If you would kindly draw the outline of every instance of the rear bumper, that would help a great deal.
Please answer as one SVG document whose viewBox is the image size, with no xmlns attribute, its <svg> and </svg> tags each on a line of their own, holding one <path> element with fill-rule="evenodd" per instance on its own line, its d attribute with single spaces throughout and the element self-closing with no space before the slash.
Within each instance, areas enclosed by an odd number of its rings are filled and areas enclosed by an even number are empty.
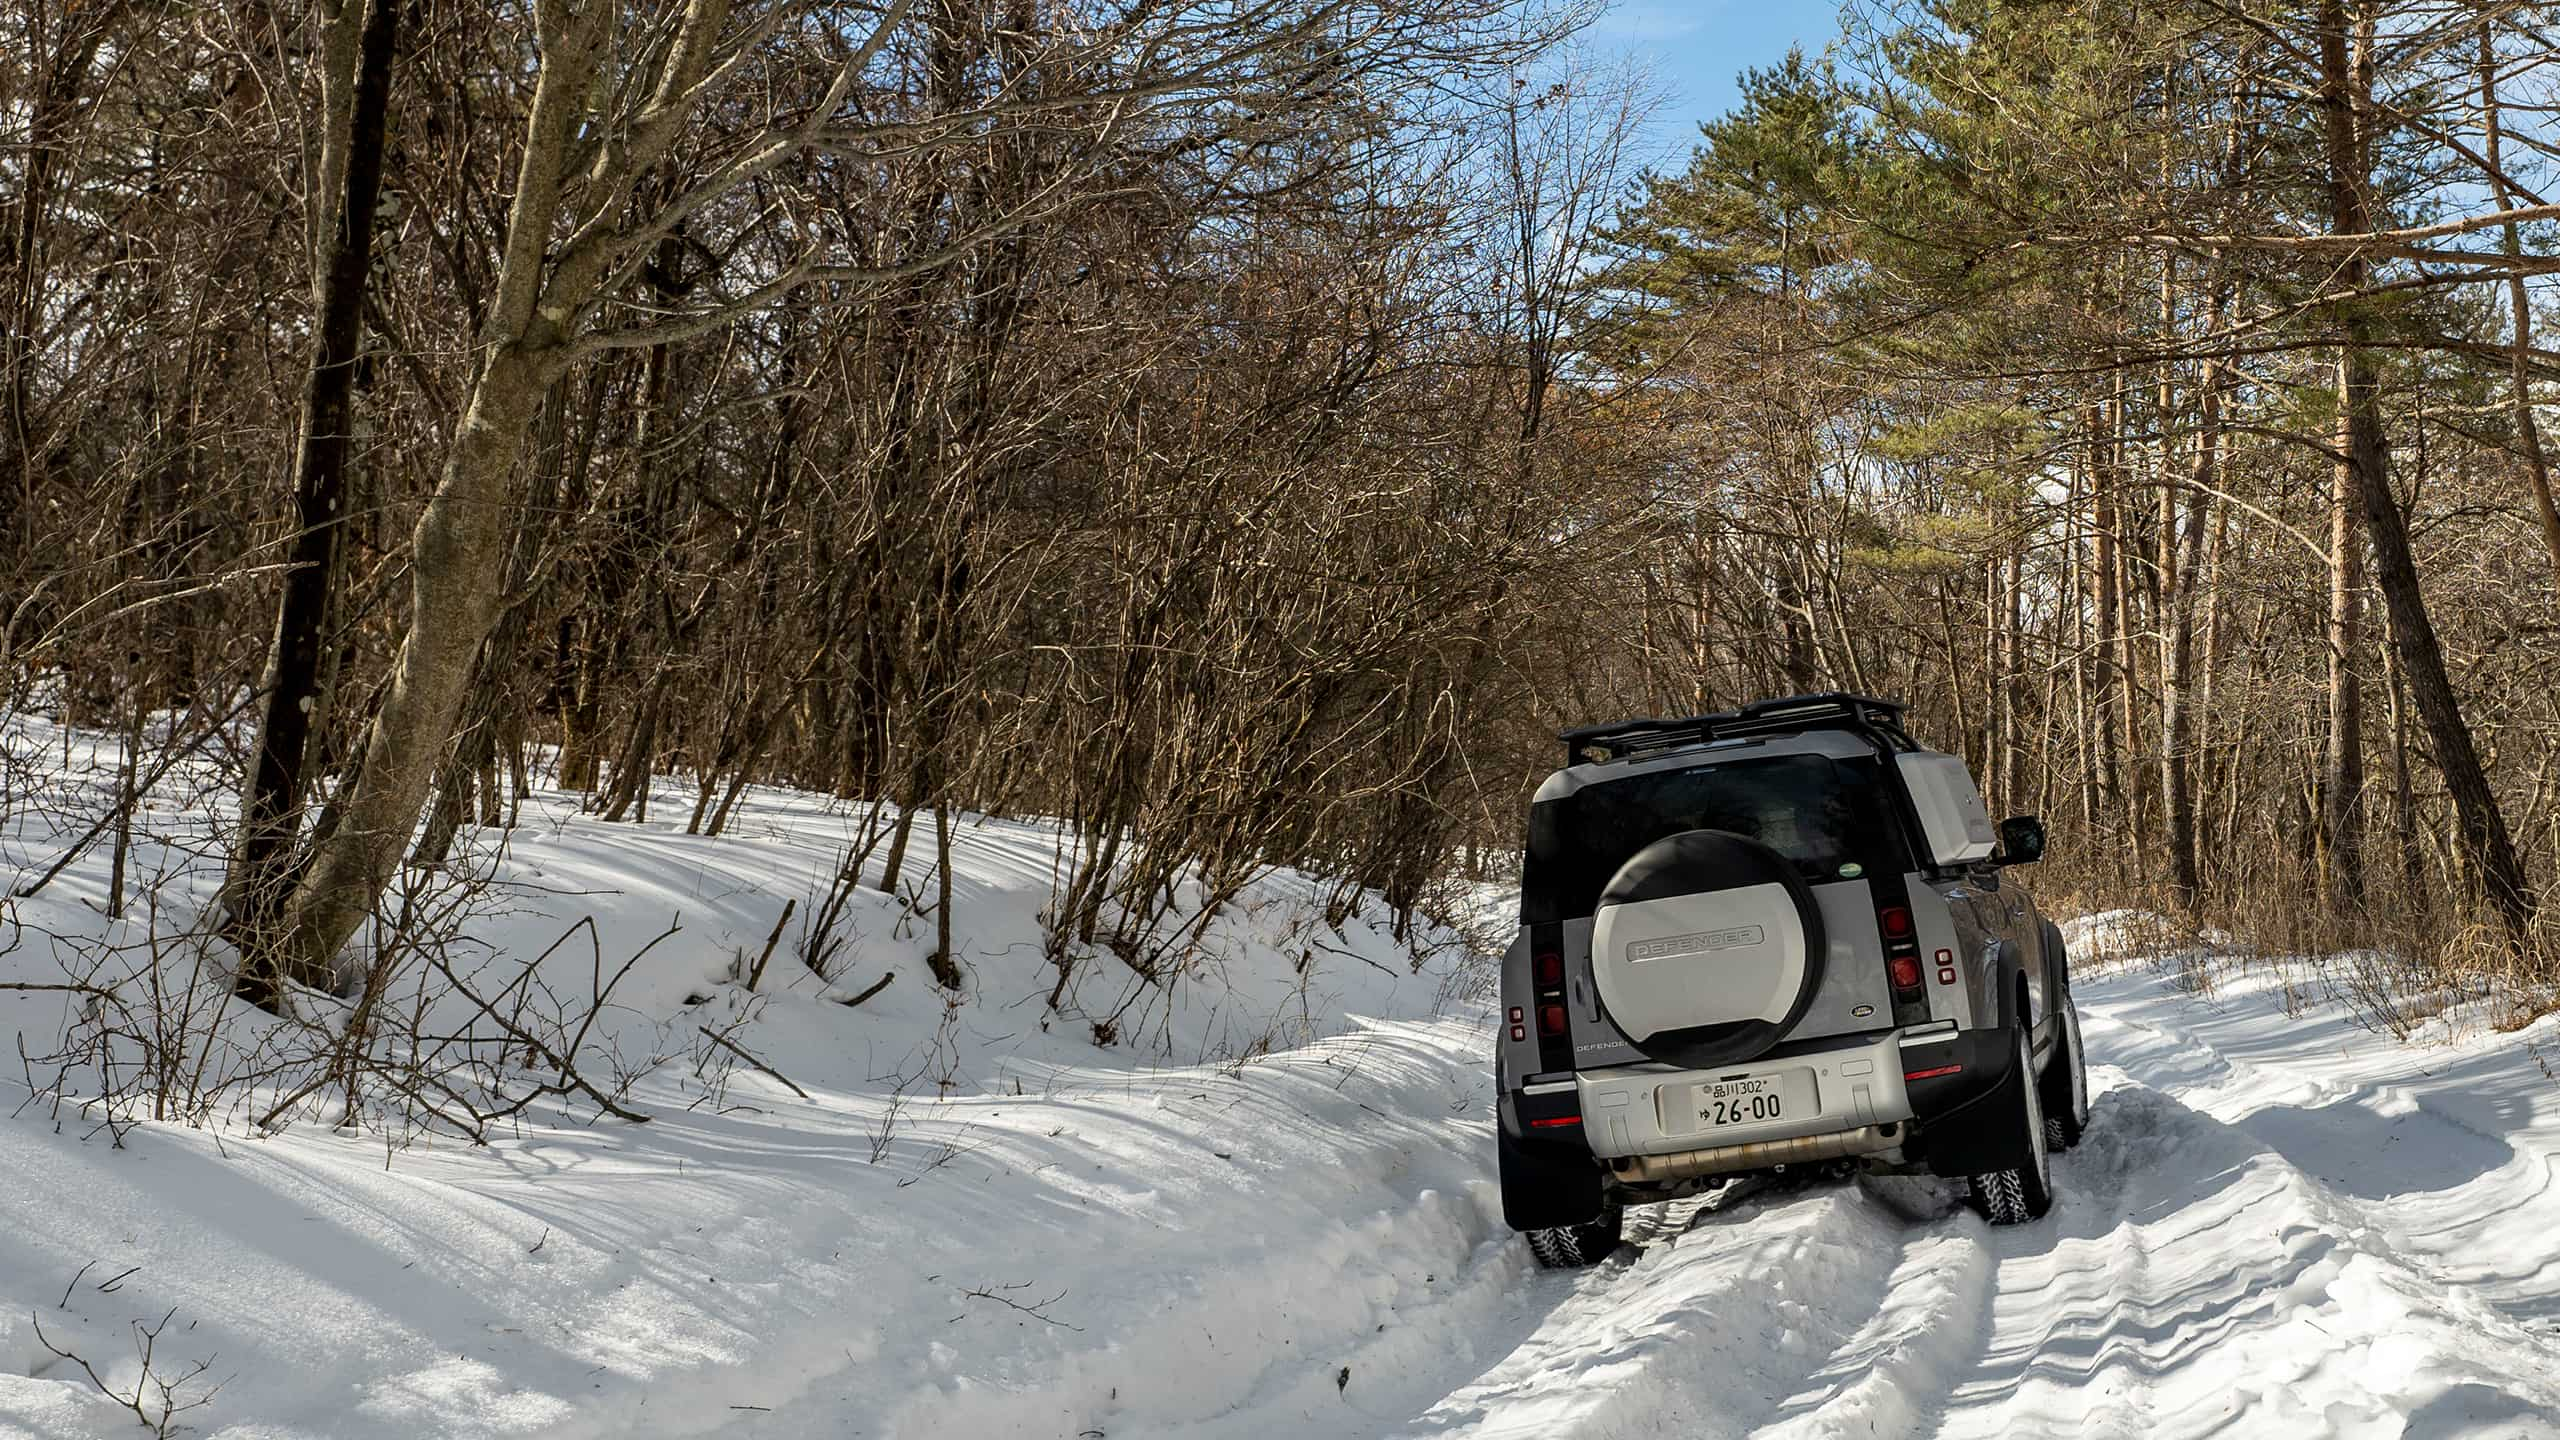
<svg viewBox="0 0 2560 1440">
<path fill-rule="evenodd" d="M 1573 1077 L 1585 1138 L 1593 1153 L 1604 1158 L 1675 1154 L 1706 1148 L 1775 1142 L 1840 1133 L 1909 1120 L 1914 1114 L 1906 1091 L 1897 1032 L 1835 1048 L 1705 1070 L 1649 1065 L 1588 1070 Z M 1745 1124 L 1710 1124 L 1701 1116 L 1699 1088 L 1716 1082 L 1794 1076 L 1800 1096 L 1809 1085 L 1810 1106 L 1799 1110 L 1794 1102 L 1780 1118 Z"/>
<path fill-rule="evenodd" d="M 1964 1176 L 2015 1163 L 2016 1158 L 1994 1153 L 2015 1127 L 1998 1123 L 2018 1102 L 2012 1037 L 2004 1028 L 1959 1032 L 1939 1022 L 1822 1049 L 1709 1070 L 1650 1064 L 1599 1068 L 1532 1082 L 1500 1096 L 1500 1121 L 1506 1134 L 1532 1147 L 1568 1149 L 1616 1162 L 1641 1157 L 1693 1157 L 1709 1150 L 1769 1156 L 1873 1154 L 1898 1147 L 1904 1159 L 1943 1175 Z M 1802 1086 L 1780 1118 L 1747 1124 L 1710 1124 L 1700 1111 L 1700 1087 L 1718 1082 L 1790 1075 Z"/>
</svg>

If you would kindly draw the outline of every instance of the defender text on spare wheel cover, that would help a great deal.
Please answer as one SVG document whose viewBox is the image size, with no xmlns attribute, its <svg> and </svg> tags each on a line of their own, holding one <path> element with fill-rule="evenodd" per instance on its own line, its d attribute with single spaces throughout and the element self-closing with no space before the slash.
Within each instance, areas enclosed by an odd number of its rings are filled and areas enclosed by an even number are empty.
<svg viewBox="0 0 2560 1440">
<path fill-rule="evenodd" d="M 2032 1221 L 2051 1203 L 2048 1154 L 2078 1141 L 2086 1098 L 2064 946 L 2014 876 L 2044 848 L 2041 822 L 2021 816 L 1994 825 L 1961 758 L 1923 750 L 1891 701 L 1834 693 L 1776 699 L 1712 715 L 1567 731 L 1567 763 L 1541 786 L 1530 808 L 1518 932 L 1502 963 L 1498 1159 L 1505 1215 L 1545 1265 L 1590 1264 L 1615 1246 L 1625 1205 L 1665 1202 L 1752 1172 L 1924 1171 L 1968 1179 L 1977 1206 L 1995 1225 Z"/>
</svg>

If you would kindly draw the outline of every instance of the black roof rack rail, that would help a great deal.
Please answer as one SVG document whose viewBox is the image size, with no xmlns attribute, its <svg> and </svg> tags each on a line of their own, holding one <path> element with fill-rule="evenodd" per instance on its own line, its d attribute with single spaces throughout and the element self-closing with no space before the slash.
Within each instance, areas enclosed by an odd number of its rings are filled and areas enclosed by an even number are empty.
<svg viewBox="0 0 2560 1440">
<path fill-rule="evenodd" d="M 1836 690 L 1757 701 L 1736 710 L 1674 719 L 1644 718 L 1562 731 L 1569 765 L 1662 753 L 1730 738 L 1795 733 L 1819 729 L 1844 729 L 1865 737 L 1885 754 L 1921 749 L 1902 724 L 1903 703 Z"/>
</svg>

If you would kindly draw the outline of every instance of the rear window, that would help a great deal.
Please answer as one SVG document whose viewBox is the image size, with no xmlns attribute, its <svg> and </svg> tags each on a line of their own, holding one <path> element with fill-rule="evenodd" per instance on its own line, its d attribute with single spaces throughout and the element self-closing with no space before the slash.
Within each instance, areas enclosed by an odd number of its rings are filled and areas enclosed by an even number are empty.
<svg viewBox="0 0 2560 1440">
<path fill-rule="evenodd" d="M 1610 878 L 1627 859 L 1656 840 L 1690 829 L 1720 829 L 1756 839 L 1790 860 L 1809 883 L 1905 872 L 1907 852 L 1883 790 L 1878 761 L 1783 754 L 1606 781 L 1531 807 L 1523 875 L 1523 924 L 1549 923 L 1590 915 Z"/>
</svg>

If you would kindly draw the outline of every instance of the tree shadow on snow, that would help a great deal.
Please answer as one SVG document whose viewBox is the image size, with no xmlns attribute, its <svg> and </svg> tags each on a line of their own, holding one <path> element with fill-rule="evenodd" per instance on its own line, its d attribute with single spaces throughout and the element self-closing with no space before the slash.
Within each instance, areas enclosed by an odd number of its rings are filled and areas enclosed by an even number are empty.
<svg viewBox="0 0 2560 1440">
<path fill-rule="evenodd" d="M 2275 1104 L 2250 1112 L 2239 1126 L 2308 1174 L 2336 1190 L 2362 1200 L 2392 1200 L 2420 1193 L 2454 1190 L 2511 1165 L 2517 1153 L 2513 1145 L 2424 1107 L 2389 1115 L 2368 1107 L 2361 1090 L 2317 1106 Z"/>
</svg>

